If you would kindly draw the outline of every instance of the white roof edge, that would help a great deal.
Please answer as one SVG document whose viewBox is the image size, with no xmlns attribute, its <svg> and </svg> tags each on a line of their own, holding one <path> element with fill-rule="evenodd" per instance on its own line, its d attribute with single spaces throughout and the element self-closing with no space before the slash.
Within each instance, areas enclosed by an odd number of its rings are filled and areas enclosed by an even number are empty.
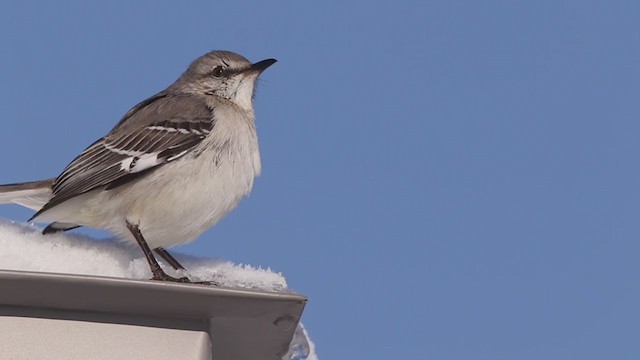
<svg viewBox="0 0 640 360">
<path fill-rule="evenodd" d="M 277 293 L 255 290 L 223 288 L 211 286 L 91 276 L 0 270 L 0 315 L 16 314 L 15 309 L 33 309 L 33 316 L 41 317 L 42 312 L 53 313 L 52 318 L 64 318 L 66 313 L 99 314 L 94 321 L 109 322 L 112 317 L 116 323 L 125 317 L 154 319 L 153 324 L 160 326 L 174 327 L 186 321 L 192 321 L 203 324 L 213 343 L 213 356 L 216 360 L 231 359 L 280 359 L 286 352 L 307 301 L 306 297 L 293 293 Z"/>
</svg>

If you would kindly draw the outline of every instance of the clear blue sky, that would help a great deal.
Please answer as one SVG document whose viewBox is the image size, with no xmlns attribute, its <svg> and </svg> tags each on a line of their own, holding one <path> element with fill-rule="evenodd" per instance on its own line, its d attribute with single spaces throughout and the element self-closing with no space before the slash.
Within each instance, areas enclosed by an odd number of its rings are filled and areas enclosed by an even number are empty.
<svg viewBox="0 0 640 360">
<path fill-rule="evenodd" d="M 336 2 L 194 2 L 185 6 L 153 1 L 87 5 L 84 1 L 53 3 L 4 4 L 0 12 L 0 150 L 3 154 L 0 182 L 32 180 L 57 175 L 76 154 L 109 130 L 131 106 L 172 82 L 194 58 L 211 49 L 231 49 L 255 61 L 274 56 L 280 61 L 265 73 L 255 102 L 264 169 L 250 198 L 222 223 L 179 252 L 269 267 L 286 275 L 292 288 L 310 297 L 304 319 L 322 359 L 637 359 L 640 355 L 638 328 L 640 321 L 640 168 L 638 164 L 640 121 L 640 8 L 636 2 L 544 1 Z M 0 217 L 28 219 L 30 211 L 0 206 Z"/>
</svg>

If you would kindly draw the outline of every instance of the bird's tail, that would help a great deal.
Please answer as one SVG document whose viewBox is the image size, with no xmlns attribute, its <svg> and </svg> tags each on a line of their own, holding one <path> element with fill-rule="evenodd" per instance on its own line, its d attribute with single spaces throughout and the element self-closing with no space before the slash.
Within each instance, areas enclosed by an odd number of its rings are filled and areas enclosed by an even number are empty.
<svg viewBox="0 0 640 360">
<path fill-rule="evenodd" d="M 48 202 L 52 195 L 52 189 L 53 179 L 49 179 L 38 181 L 14 184 L 0 185 L 0 204 L 4 204 L 13 203 L 38 211 Z"/>
</svg>

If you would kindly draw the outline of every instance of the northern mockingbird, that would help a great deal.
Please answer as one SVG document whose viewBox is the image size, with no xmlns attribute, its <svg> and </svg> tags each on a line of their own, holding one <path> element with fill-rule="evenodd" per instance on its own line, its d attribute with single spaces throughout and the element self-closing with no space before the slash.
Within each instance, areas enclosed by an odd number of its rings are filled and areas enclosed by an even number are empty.
<svg viewBox="0 0 640 360">
<path fill-rule="evenodd" d="M 195 60 L 175 82 L 164 90 L 134 106 L 107 135 L 93 143 L 69 164 L 57 178 L 39 181 L 0 186 L 0 203 L 16 203 L 38 211 L 30 220 L 51 223 L 43 230 L 45 234 L 85 226 L 108 230 L 122 239 L 139 244 L 150 266 L 154 280 L 189 282 L 188 277 L 174 278 L 164 273 L 153 255 L 152 249 L 176 270 L 184 268 L 164 248 L 192 241 L 231 211 L 251 191 L 255 178 L 262 170 L 254 118 L 253 99 L 257 77 L 277 60 L 268 59 L 253 64 L 238 54 L 226 51 L 212 51 Z"/>
</svg>

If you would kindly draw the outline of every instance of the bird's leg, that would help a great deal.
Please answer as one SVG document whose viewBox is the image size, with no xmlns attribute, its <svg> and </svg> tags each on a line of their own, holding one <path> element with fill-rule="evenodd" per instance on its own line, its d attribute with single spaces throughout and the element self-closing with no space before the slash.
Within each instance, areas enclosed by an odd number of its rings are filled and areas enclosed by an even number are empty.
<svg viewBox="0 0 640 360">
<path fill-rule="evenodd" d="M 177 282 L 187 283 L 191 281 L 187 277 L 175 278 L 168 275 L 163 271 L 159 265 L 147 243 L 144 238 L 138 226 L 130 223 L 127 221 L 126 223 L 129 230 L 133 235 L 144 254 L 150 266 L 151 270 L 153 274 L 152 280 L 168 281 Z"/>
<path fill-rule="evenodd" d="M 176 270 L 186 270 L 167 250 L 162 247 L 157 247 L 153 250 L 161 257 L 171 266 Z"/>
</svg>

